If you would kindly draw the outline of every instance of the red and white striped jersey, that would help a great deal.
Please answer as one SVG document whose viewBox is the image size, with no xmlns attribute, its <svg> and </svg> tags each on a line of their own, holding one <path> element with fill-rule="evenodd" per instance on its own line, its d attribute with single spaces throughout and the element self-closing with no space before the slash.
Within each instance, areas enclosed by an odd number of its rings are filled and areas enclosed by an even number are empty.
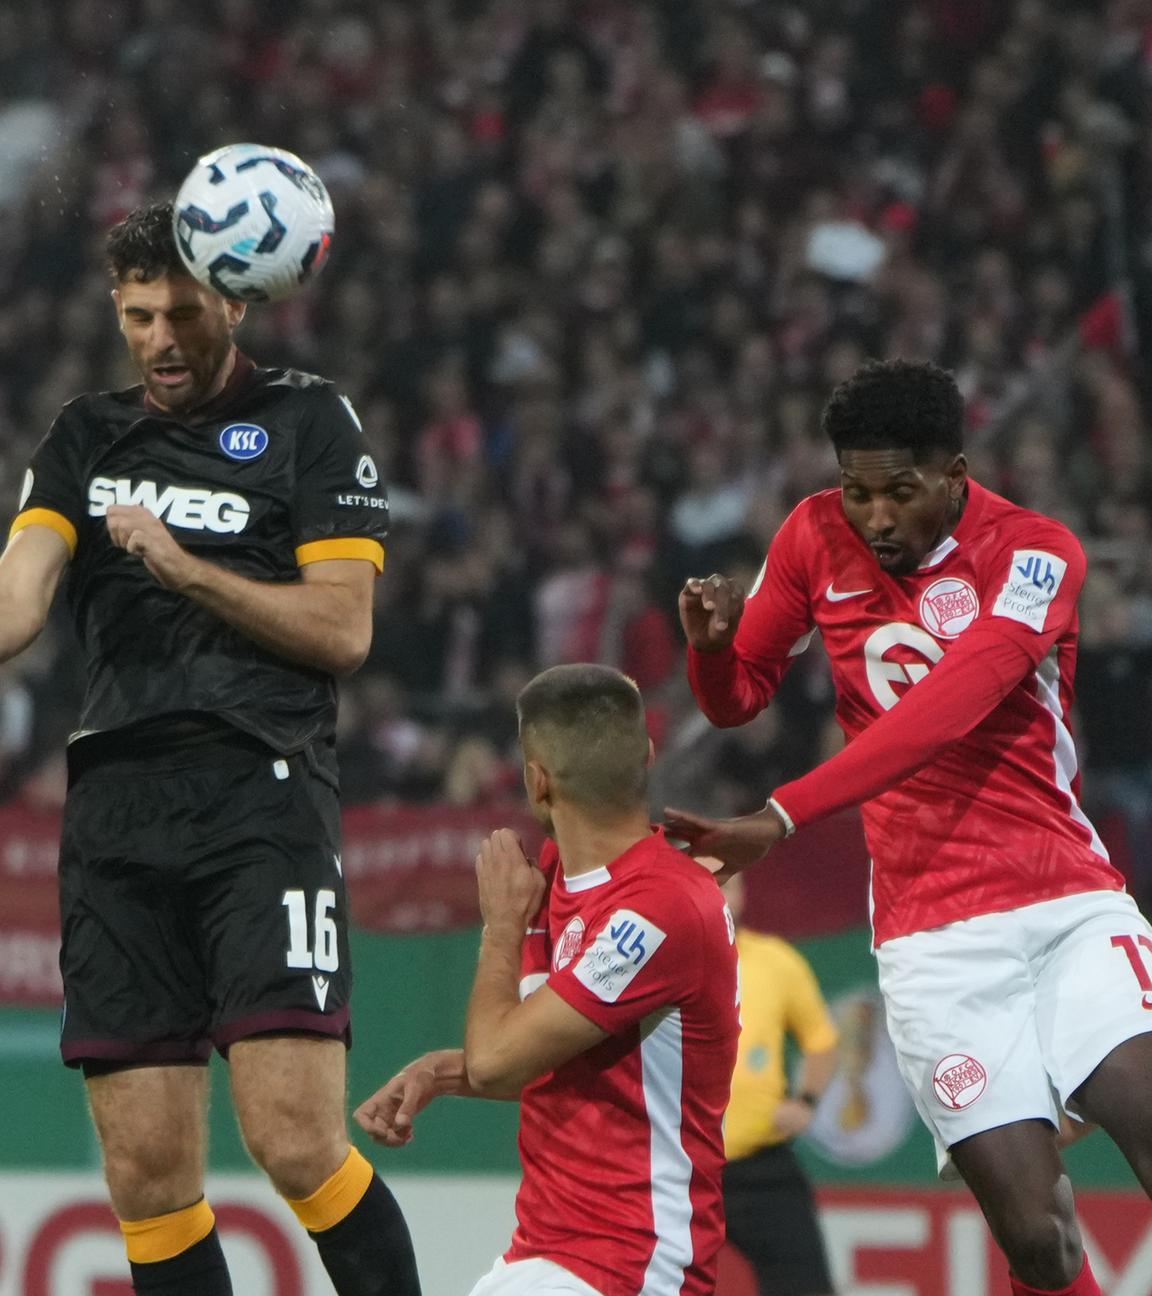
<svg viewBox="0 0 1152 1296">
<path fill-rule="evenodd" d="M 717 1254 L 725 1238 L 720 1176 L 724 1162 L 722 1128 L 739 1034 L 734 930 L 720 890 L 706 870 L 670 846 L 659 829 L 603 868 L 565 880 L 554 843 L 547 841 L 539 863 L 550 879 L 545 901 L 523 947 L 521 995 L 545 982 L 567 1002 L 610 1034 L 607 1040 L 526 1087 L 522 1095 L 519 1141 L 523 1178 L 516 1205 L 518 1223 L 506 1261 L 543 1257 L 571 1271 L 605 1296 L 703 1296 L 714 1289 Z"/>
<path fill-rule="evenodd" d="M 1084 552 L 1066 527 L 969 482 L 967 505 L 955 530 L 907 577 L 887 575 L 844 516 L 838 489 L 821 492 L 800 502 L 774 539 L 730 650 L 689 654 L 689 675 L 698 703 L 715 724 L 742 724 L 767 705 L 790 661 L 818 630 L 830 659 L 847 747 L 807 775 L 777 789 L 772 797 L 797 826 L 861 802 L 872 862 L 873 925 L 876 942 L 965 918 L 1091 890 L 1123 888 L 1098 835 L 1078 804 L 1079 774 L 1068 723 L 1076 652 L 1076 602 L 1085 574 Z"/>
</svg>

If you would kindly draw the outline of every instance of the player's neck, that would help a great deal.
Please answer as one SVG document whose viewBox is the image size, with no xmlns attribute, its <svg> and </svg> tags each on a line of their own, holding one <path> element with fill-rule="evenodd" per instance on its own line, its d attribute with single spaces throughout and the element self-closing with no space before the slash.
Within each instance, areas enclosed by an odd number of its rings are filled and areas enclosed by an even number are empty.
<svg viewBox="0 0 1152 1296">
<path fill-rule="evenodd" d="M 219 397 L 227 386 L 235 369 L 238 352 L 237 347 L 233 344 L 210 390 L 192 413 L 201 410 Z"/>
<path fill-rule="evenodd" d="M 934 551 L 954 533 L 962 518 L 968 501 L 968 490 L 966 486 L 964 491 L 958 499 L 953 501 L 940 533 L 932 547 Z"/>
<path fill-rule="evenodd" d="M 552 810 L 553 831 L 565 877 L 570 878 L 606 866 L 635 845 L 649 838 L 652 831 L 646 808 L 640 807 L 634 812 L 607 821 L 599 818 L 594 821 L 579 811 L 567 806 L 554 805 Z"/>
</svg>

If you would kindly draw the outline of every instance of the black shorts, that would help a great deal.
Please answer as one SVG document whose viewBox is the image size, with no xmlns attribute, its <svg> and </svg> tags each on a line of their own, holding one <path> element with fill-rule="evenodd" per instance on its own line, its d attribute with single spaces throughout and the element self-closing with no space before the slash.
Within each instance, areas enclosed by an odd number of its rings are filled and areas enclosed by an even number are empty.
<svg viewBox="0 0 1152 1296">
<path fill-rule="evenodd" d="M 834 1291 L 810 1184 L 791 1147 L 786 1143 L 763 1148 L 750 1156 L 729 1162 L 723 1173 L 723 1190 L 728 1240 L 742 1252 L 756 1272 L 763 1296 L 825 1296 Z"/>
<path fill-rule="evenodd" d="M 206 1063 L 214 1046 L 223 1052 L 237 1040 L 261 1033 L 305 1032 L 349 1040 L 350 975 L 345 893 L 340 860 L 340 815 L 334 763 L 309 752 L 285 758 L 239 733 L 162 754 L 118 756 L 83 762 L 72 753 L 72 779 L 64 814 L 60 857 L 61 963 L 65 993 L 60 1050 L 66 1063 Z"/>
</svg>

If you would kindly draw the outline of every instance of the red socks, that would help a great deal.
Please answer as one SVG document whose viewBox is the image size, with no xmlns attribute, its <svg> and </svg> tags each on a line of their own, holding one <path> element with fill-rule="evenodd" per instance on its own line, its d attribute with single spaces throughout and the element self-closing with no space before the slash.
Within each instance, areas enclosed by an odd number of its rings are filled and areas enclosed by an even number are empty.
<svg viewBox="0 0 1152 1296">
<path fill-rule="evenodd" d="M 1013 1275 L 1010 1275 L 1013 1296 L 1103 1296 L 1092 1272 L 1086 1256 L 1079 1276 L 1071 1285 L 1057 1290 L 1041 1289 L 1029 1286 Z"/>
</svg>

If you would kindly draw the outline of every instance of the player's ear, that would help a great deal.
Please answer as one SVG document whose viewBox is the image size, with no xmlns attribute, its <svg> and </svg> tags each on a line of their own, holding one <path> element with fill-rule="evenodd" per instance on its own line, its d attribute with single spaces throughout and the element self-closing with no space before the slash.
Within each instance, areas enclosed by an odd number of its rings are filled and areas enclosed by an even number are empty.
<svg viewBox="0 0 1152 1296">
<path fill-rule="evenodd" d="M 124 320 L 122 306 L 122 298 L 118 288 L 114 287 L 110 294 L 113 301 L 117 316 L 118 326 L 121 332 L 124 333 Z"/>
<path fill-rule="evenodd" d="M 550 805 L 552 801 L 552 788 L 549 774 L 538 761 L 530 760 L 525 763 L 524 770 L 524 783 L 529 802 L 533 806 L 543 806 Z"/>
<path fill-rule="evenodd" d="M 244 318 L 247 310 L 247 302 L 230 298 L 224 298 L 226 314 L 230 329 L 236 329 Z"/>
<path fill-rule="evenodd" d="M 945 475 L 948 479 L 949 495 L 951 499 L 959 499 L 963 494 L 967 481 L 967 471 L 968 467 L 966 458 L 962 453 L 955 456 L 945 470 Z"/>
<path fill-rule="evenodd" d="M 647 754 L 645 764 L 647 769 L 651 769 L 654 764 L 656 756 L 654 743 L 650 736 L 648 742 Z"/>
</svg>

